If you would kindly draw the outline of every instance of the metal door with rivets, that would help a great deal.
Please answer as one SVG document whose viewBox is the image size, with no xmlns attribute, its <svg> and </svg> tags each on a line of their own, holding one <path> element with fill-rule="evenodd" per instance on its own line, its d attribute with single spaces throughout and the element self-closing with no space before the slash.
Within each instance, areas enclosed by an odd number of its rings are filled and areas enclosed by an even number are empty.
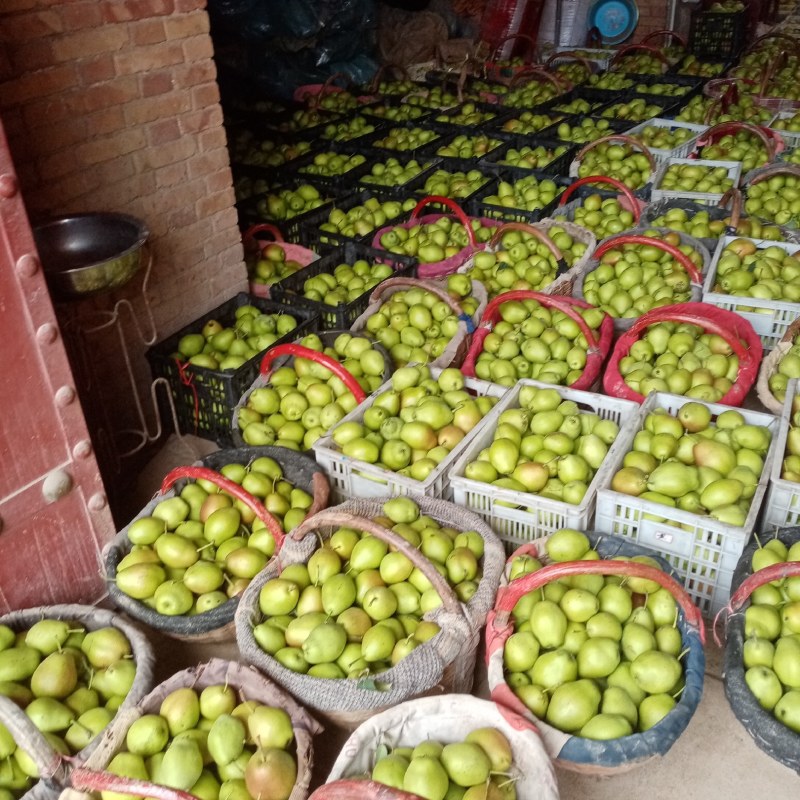
<svg viewBox="0 0 800 800">
<path fill-rule="evenodd" d="M 114 532 L 114 525 L 73 378 L 32 235 L 5 135 L 0 123 L 0 613 L 34 605 L 94 600 L 105 592 L 98 551 Z"/>
</svg>

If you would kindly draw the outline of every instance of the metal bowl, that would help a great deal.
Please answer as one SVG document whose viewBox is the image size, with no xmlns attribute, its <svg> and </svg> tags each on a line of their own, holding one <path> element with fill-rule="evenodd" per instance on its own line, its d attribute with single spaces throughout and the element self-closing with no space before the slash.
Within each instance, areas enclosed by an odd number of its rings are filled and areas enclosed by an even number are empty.
<svg viewBox="0 0 800 800">
<path fill-rule="evenodd" d="M 54 218 L 33 227 L 33 235 L 50 288 L 61 297 L 67 299 L 82 298 L 124 286 L 139 270 L 142 262 L 142 249 L 149 236 L 149 230 L 143 221 L 129 215 L 106 212 L 93 212 Z"/>
</svg>

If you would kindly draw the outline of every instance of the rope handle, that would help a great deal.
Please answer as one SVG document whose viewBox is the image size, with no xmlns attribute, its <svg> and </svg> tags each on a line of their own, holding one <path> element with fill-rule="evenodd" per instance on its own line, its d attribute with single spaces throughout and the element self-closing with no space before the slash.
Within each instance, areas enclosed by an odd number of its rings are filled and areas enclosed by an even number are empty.
<svg viewBox="0 0 800 800">
<path fill-rule="evenodd" d="M 544 62 L 544 69 L 550 69 L 553 61 L 564 59 L 580 63 L 587 71 L 590 75 L 593 71 L 592 63 L 585 57 L 573 51 L 564 51 L 560 52 L 554 53 Z"/>
<path fill-rule="evenodd" d="M 478 249 L 478 244 L 474 232 L 470 224 L 469 218 L 461 207 L 456 202 L 449 198 L 436 195 L 430 195 L 421 199 L 412 211 L 409 221 L 413 223 L 417 221 L 422 210 L 427 206 L 431 204 L 436 203 L 443 205 L 451 210 L 464 227 L 467 233 L 468 238 L 473 249 Z"/>
<path fill-rule="evenodd" d="M 391 69 L 399 72 L 403 80 L 410 80 L 409 74 L 405 67 L 402 65 L 394 63 L 385 63 L 379 67 L 371 81 L 366 88 L 368 92 L 373 93 L 377 92 L 382 78 L 387 71 Z"/>
<path fill-rule="evenodd" d="M 646 156 L 652 172 L 654 172 L 656 168 L 654 157 L 648 148 L 641 142 L 628 135 L 622 134 L 614 134 L 601 137 L 585 145 L 578 153 L 575 157 L 575 161 L 580 161 L 585 155 L 589 151 L 601 143 L 610 142 L 624 142 L 638 149 Z"/>
<path fill-rule="evenodd" d="M 719 611 L 715 617 L 713 625 L 714 640 L 720 647 L 722 643 L 717 633 L 717 625 L 723 614 L 728 616 L 740 610 L 753 592 L 762 585 L 786 578 L 800 576 L 800 562 L 793 561 L 774 564 L 759 570 L 749 575 L 740 585 L 731 597 L 728 604 Z"/>
<path fill-rule="evenodd" d="M 491 53 L 490 61 L 498 61 L 498 54 L 503 44 L 509 41 L 522 39 L 521 40 L 527 41 L 528 45 L 524 52 L 524 58 L 532 54 L 536 46 L 536 42 L 530 35 L 522 33 L 514 33 L 503 37 L 497 44 Z"/>
<path fill-rule="evenodd" d="M 55 751 L 44 735 L 33 723 L 19 706 L 8 697 L 0 693 L 0 723 L 7 729 L 18 746 L 22 746 L 27 755 L 33 760 L 42 778 L 49 779 L 56 775 L 66 759 L 59 753 Z"/>
<path fill-rule="evenodd" d="M 640 44 L 632 44 L 625 47 L 618 51 L 609 64 L 609 70 L 613 71 L 613 67 L 626 56 L 633 52 L 646 52 L 654 56 L 667 67 L 671 66 L 665 55 L 658 48 L 642 43 Z"/>
<path fill-rule="evenodd" d="M 340 362 L 336 361 L 327 355 L 295 343 L 287 343 L 268 350 L 263 357 L 260 368 L 260 374 L 267 379 L 271 375 L 270 368 L 275 359 L 285 355 L 304 358 L 323 366 L 333 373 L 336 377 L 340 378 L 359 403 L 363 402 L 366 395 L 358 382 L 345 368 Z"/>
<path fill-rule="evenodd" d="M 756 38 L 746 51 L 748 53 L 758 48 L 758 45 L 769 39 L 778 39 L 787 40 L 796 53 L 800 47 L 800 40 L 797 39 L 788 34 L 779 32 L 769 32 Z"/>
<path fill-rule="evenodd" d="M 740 131 L 746 131 L 756 136 L 763 143 L 769 159 L 772 160 L 775 156 L 775 141 L 759 126 L 745 122 L 732 121 L 716 124 L 698 138 L 697 145 L 698 149 L 714 142 L 716 138 L 722 136 Z"/>
<path fill-rule="evenodd" d="M 559 94 L 566 92 L 572 89 L 572 83 L 562 76 L 558 76 L 541 68 L 533 67 L 528 67 L 517 72 L 512 78 L 509 83 L 509 90 L 520 82 L 522 78 L 531 77 L 546 80 L 553 84 L 556 90 Z"/>
<path fill-rule="evenodd" d="M 559 202 L 559 206 L 563 206 L 571 195 L 581 186 L 592 183 L 607 183 L 620 191 L 627 199 L 631 207 L 635 222 L 639 221 L 641 214 L 641 207 L 629 187 L 620 181 L 612 177 L 603 175 L 599 176 L 588 176 L 580 179 L 571 184 L 562 194 Z"/>
<path fill-rule="evenodd" d="M 72 772 L 69 779 L 70 787 L 76 791 L 89 792 L 111 791 L 133 796 L 153 798 L 157 800 L 198 800 L 195 796 L 183 791 L 145 781 L 115 775 L 109 772 L 91 770 L 84 767 L 77 767 Z"/>
<path fill-rule="evenodd" d="M 347 86 L 351 85 L 351 81 L 350 76 L 343 72 L 336 72 L 327 78 L 318 91 L 311 93 L 307 96 L 308 104 L 310 108 L 317 108 L 321 100 L 326 94 L 339 92 L 343 91 L 340 87 L 334 86 L 333 83 L 336 79 L 344 79 Z"/>
<path fill-rule="evenodd" d="M 418 288 L 422 288 L 432 293 L 448 305 L 456 316 L 462 317 L 463 313 L 463 309 L 451 296 L 445 289 L 433 282 L 420 279 L 406 278 L 395 278 L 384 281 L 374 288 L 369 299 L 370 304 L 382 300 L 387 289 L 394 289 L 403 287 Z"/>
<path fill-rule="evenodd" d="M 729 202 L 731 204 L 730 215 L 730 223 L 727 229 L 728 235 L 734 235 L 739 224 L 741 217 L 743 199 L 741 191 L 735 187 L 731 187 L 723 195 L 717 206 L 724 209 Z"/>
<path fill-rule="evenodd" d="M 755 185 L 768 178 L 782 174 L 790 175 L 800 177 L 800 165 L 784 164 L 775 164 L 765 167 L 763 173 L 752 178 L 749 183 L 750 186 Z"/>
<path fill-rule="evenodd" d="M 641 44 L 646 45 L 650 41 L 662 36 L 673 39 L 685 50 L 688 45 L 686 38 L 674 30 L 666 29 L 656 31 L 652 32 L 642 39 Z"/>
<path fill-rule="evenodd" d="M 260 501 L 236 483 L 217 472 L 206 467 L 182 466 L 174 469 L 167 474 L 162 482 L 160 490 L 161 494 L 166 494 L 179 479 L 203 479 L 213 483 L 251 509 L 264 524 L 275 540 L 276 552 L 280 550 L 285 537 L 282 527 L 275 517 L 268 511 Z"/>
<path fill-rule="evenodd" d="M 448 612 L 463 615 L 461 603 L 447 581 L 423 554 L 397 533 L 367 518 L 333 508 L 324 510 L 302 522 L 289 536 L 298 542 L 324 525 L 353 528 L 364 531 L 391 546 L 406 557 L 417 568 L 423 573 L 442 600 L 443 605 Z"/>
<path fill-rule="evenodd" d="M 660 569 L 643 563 L 628 561 L 596 560 L 598 561 L 573 561 L 547 565 L 536 571 L 525 575 L 500 588 L 495 605 L 496 618 L 502 628 L 507 622 L 508 616 L 521 597 L 555 580 L 576 575 L 584 575 L 593 574 L 643 578 L 654 581 L 670 592 L 683 611 L 688 624 L 698 632 L 702 643 L 705 644 L 705 630 L 702 615 L 682 585 Z"/>
<path fill-rule="evenodd" d="M 500 306 L 506 302 L 513 301 L 535 300 L 545 307 L 555 308 L 571 318 L 578 325 L 586 339 L 590 349 L 599 351 L 599 337 L 567 300 L 554 295 L 546 295 L 530 290 L 513 290 L 497 296 L 487 304 L 481 319 L 481 327 L 485 322 L 487 327 L 493 323 L 493 318 L 499 311 Z"/>
<path fill-rule="evenodd" d="M 608 239 L 595 250 L 593 257 L 597 260 L 608 251 L 622 244 L 638 244 L 654 246 L 669 254 L 684 267 L 693 283 L 702 284 L 703 278 L 689 258 L 676 247 L 659 239 L 642 235 L 627 235 L 623 234 L 613 239 Z"/>
</svg>

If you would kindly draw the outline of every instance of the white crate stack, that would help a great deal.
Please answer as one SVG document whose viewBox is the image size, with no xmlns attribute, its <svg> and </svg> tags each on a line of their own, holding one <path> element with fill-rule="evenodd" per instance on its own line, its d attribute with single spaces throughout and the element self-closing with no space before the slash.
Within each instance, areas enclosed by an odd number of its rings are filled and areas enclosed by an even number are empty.
<svg viewBox="0 0 800 800">
<path fill-rule="evenodd" d="M 621 462 L 605 473 L 603 484 L 598 488 L 595 524 L 595 530 L 627 538 L 662 555 L 682 577 L 686 589 L 704 616 L 710 617 L 727 604 L 734 570 L 746 543 L 753 532 L 767 491 L 773 463 L 778 454 L 779 420 L 771 415 L 739 408 L 746 423 L 768 427 L 772 435 L 770 446 L 764 461 L 764 467 L 744 525 L 740 527 L 732 526 L 705 515 L 699 515 L 614 491 L 610 487 L 611 478 Z M 626 428 L 621 450 L 623 456 L 631 449 L 636 432 L 641 429 L 647 415 L 657 408 L 663 408 L 673 415 L 687 402 L 698 402 L 685 397 L 664 393 L 656 393 L 648 396 L 640 409 L 635 426 Z M 713 418 L 731 407 L 703 402 L 710 409 Z"/>
<path fill-rule="evenodd" d="M 800 484 L 782 478 L 783 460 L 786 454 L 788 433 L 792 424 L 792 410 L 794 401 L 800 389 L 800 381 L 792 378 L 787 385 L 786 396 L 779 424 L 776 446 L 776 453 L 771 472 L 769 490 L 765 504 L 761 529 L 766 534 L 770 534 L 777 528 L 800 525 Z"/>
<path fill-rule="evenodd" d="M 371 407 L 379 394 L 392 388 L 390 379 L 367 398 L 313 445 L 314 455 L 318 464 L 326 473 L 330 482 L 333 499 L 337 502 L 359 497 L 363 498 L 417 494 L 447 500 L 451 499 L 449 476 L 450 467 L 476 435 L 483 422 L 473 428 L 424 481 L 417 481 L 373 464 L 348 457 L 335 445 L 332 434 L 338 426 L 351 421 L 362 423 L 365 411 Z M 506 387 L 473 378 L 465 378 L 465 389 L 475 396 L 489 396 L 500 398 L 508 391 Z M 430 367 L 432 377 L 437 378 L 443 370 Z"/>
<path fill-rule="evenodd" d="M 732 181 L 733 187 L 737 187 L 741 177 L 742 166 L 740 162 L 681 158 L 671 158 L 661 162 L 656 171 L 653 181 L 652 202 L 664 199 L 681 199 L 707 205 L 717 205 L 723 196 L 724 192 L 717 193 L 676 190 L 666 190 L 660 188 L 664 175 L 671 165 L 684 165 L 708 167 L 722 167 L 726 169 L 728 176 Z"/>
<path fill-rule="evenodd" d="M 621 448 L 628 437 L 624 435 L 636 421 L 637 403 L 526 379 L 518 382 L 503 398 L 481 424 L 477 434 L 460 454 L 450 470 L 449 480 L 454 502 L 475 512 L 488 522 L 510 553 L 521 545 L 566 527 L 584 530 L 590 529 L 594 512 L 597 488 L 601 485 L 623 453 Z M 468 464 L 475 460 L 480 452 L 492 443 L 498 419 L 505 410 L 519 407 L 520 390 L 524 385 L 545 389 L 556 389 L 564 401 L 574 401 L 584 411 L 597 413 L 602 419 L 611 419 L 620 426 L 620 432 L 590 484 L 583 500 L 578 506 L 546 498 L 534 494 L 510 490 L 466 478 L 464 474 Z"/>
<path fill-rule="evenodd" d="M 695 134 L 679 145 L 670 149 L 654 148 L 647 145 L 650 151 L 659 165 L 672 158 L 686 158 L 692 151 L 699 137 L 708 130 L 708 126 L 662 118 L 654 118 L 637 125 L 626 133 L 639 141 L 638 135 L 647 127 L 655 127 L 667 129 L 671 132 L 677 129 L 686 129 Z"/>
<path fill-rule="evenodd" d="M 775 132 L 785 141 L 786 151 L 791 151 L 800 146 L 800 132 L 795 132 L 783 130 L 775 127 L 774 123 L 780 120 L 790 119 L 798 113 L 797 110 L 779 111 L 773 119 L 772 119 L 767 127 Z"/>
<path fill-rule="evenodd" d="M 720 239 L 705 280 L 703 295 L 703 302 L 735 312 L 747 320 L 751 324 L 761 340 L 765 350 L 771 350 L 782 338 L 788 327 L 800 314 L 800 303 L 776 300 L 769 300 L 726 294 L 713 291 L 716 282 L 717 268 L 721 255 L 727 245 L 734 241 L 745 237 L 735 237 L 727 236 Z M 749 239 L 760 249 L 777 247 L 792 255 L 800 251 L 800 245 L 759 239 Z"/>
</svg>

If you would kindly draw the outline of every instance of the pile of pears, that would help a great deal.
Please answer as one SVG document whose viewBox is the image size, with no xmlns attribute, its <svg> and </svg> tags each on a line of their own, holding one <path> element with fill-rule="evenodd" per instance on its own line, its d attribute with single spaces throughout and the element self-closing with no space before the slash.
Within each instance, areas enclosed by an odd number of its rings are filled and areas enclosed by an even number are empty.
<svg viewBox="0 0 800 800">
<path fill-rule="evenodd" d="M 727 228 L 731 222 L 730 216 L 717 220 L 711 219 L 708 211 L 702 210 L 691 213 L 682 208 L 675 207 L 668 210 L 663 214 L 651 220 L 651 225 L 658 227 L 665 227 L 685 233 L 696 238 L 718 238 L 725 234 Z M 737 229 L 739 235 L 762 239 L 779 241 L 783 238 L 780 230 L 774 225 L 767 224 L 756 218 L 740 219 Z"/>
<path fill-rule="evenodd" d="M 376 759 L 370 779 L 429 800 L 516 800 L 517 795 L 511 771 L 514 765 L 512 748 L 504 734 L 495 727 L 473 729 L 461 742 L 445 743 L 430 739 L 418 743 L 415 747 L 405 746 L 394 747 L 389 754 Z"/>
<path fill-rule="evenodd" d="M 671 129 L 667 126 L 647 124 L 640 131 L 628 134 L 641 142 L 650 149 L 671 150 L 697 136 L 697 132 L 688 128 L 678 127 Z"/>
<path fill-rule="evenodd" d="M 748 423 L 737 409 L 726 409 L 714 419 L 710 408 L 702 402 L 688 401 L 674 414 L 664 409 L 657 409 L 647 415 L 643 427 L 634 437 L 632 450 L 625 455 L 622 468 L 617 471 L 611 481 L 611 490 L 656 503 L 714 519 L 735 527 L 742 527 L 745 522 L 764 467 L 764 459 L 771 441 L 771 432 L 767 427 Z M 656 518 L 666 524 L 680 525 L 667 519 Z"/>
<path fill-rule="evenodd" d="M 777 174 L 765 180 L 749 185 L 746 190 L 745 211 L 751 215 L 796 229 L 800 221 L 800 177 L 792 174 L 785 175 Z M 798 163 L 795 156 L 792 163 Z"/>
<path fill-rule="evenodd" d="M 784 249 L 776 245 L 760 248 L 757 242 L 748 239 L 738 238 L 728 243 L 722 251 L 717 262 L 716 277 L 713 291 L 740 297 L 750 297 L 764 301 L 776 301 L 800 302 L 800 260 L 797 253 L 791 255 Z"/>
<path fill-rule="evenodd" d="M 497 163 L 501 165 L 505 165 L 527 169 L 537 169 L 541 170 L 568 150 L 567 145 L 560 145 L 552 148 L 541 145 L 533 146 L 523 145 L 518 148 L 509 148 L 504 155 Z"/>
<path fill-rule="evenodd" d="M 133 547 L 117 566 L 116 585 L 119 590 L 163 615 L 172 616 L 194 615 L 209 611 L 241 593 L 275 553 L 276 545 L 273 535 L 248 506 L 204 478 L 185 484 L 179 495 L 160 501 L 150 515 L 135 519 L 128 528 L 127 535 Z M 314 500 L 311 495 L 287 481 L 278 462 L 268 457 L 260 457 L 248 464 L 228 463 L 219 472 L 259 500 L 287 533 L 301 523 Z"/>
<path fill-rule="evenodd" d="M 469 197 L 481 187 L 489 182 L 490 178 L 477 169 L 467 171 L 436 169 L 426 178 L 422 192 L 426 195 L 442 196 L 457 200 Z"/>
<path fill-rule="evenodd" d="M 438 138 L 439 134 L 433 130 L 416 127 L 397 127 L 389 130 L 387 134 L 373 142 L 374 147 L 392 150 L 404 151 L 413 150 L 430 143 Z"/>
<path fill-rule="evenodd" d="M 176 689 L 164 698 L 158 712 L 142 715 L 129 726 L 123 747 L 111 760 L 106 770 L 114 775 L 165 786 L 188 793 L 202 800 L 288 800 L 297 779 L 297 761 L 293 751 L 294 733 L 291 718 L 283 709 L 246 699 L 231 684 L 208 686 L 200 691 L 189 687 Z M 129 800 L 129 794 L 101 791 L 101 800 Z"/>
<path fill-rule="evenodd" d="M 598 194 L 589 194 L 575 209 L 573 223 L 592 231 L 599 240 L 631 228 L 635 225 L 634 214 L 629 210 L 624 208 L 617 198 L 605 198 Z M 567 220 L 565 216 L 559 214 L 557 209 L 553 216 L 556 221 Z"/>
<path fill-rule="evenodd" d="M 744 616 L 744 628 L 743 663 L 747 685 L 762 707 L 795 733 L 800 733 L 800 576 L 792 576 L 764 584 L 754 590 Z M 800 541 L 788 546 L 778 538 L 773 538 L 754 551 L 751 565 L 753 573 L 772 565 L 787 562 L 800 562 Z"/>
<path fill-rule="evenodd" d="M 677 628 L 678 609 L 674 597 L 656 582 L 643 578 L 586 574 L 556 580 L 521 597 L 513 610 L 514 630 L 504 646 L 504 671 L 509 686 L 533 715 L 566 733 L 594 740 L 610 741 L 654 728 L 675 707 L 684 685 L 682 632 Z M 548 538 L 545 547 L 550 562 L 562 562 L 599 559 L 583 532 L 564 528 Z M 519 556 L 511 564 L 511 580 L 540 569 L 542 562 L 530 556 Z M 614 558 L 660 568 L 658 562 L 647 556 Z"/>
<path fill-rule="evenodd" d="M 281 189 L 258 200 L 256 204 L 256 209 L 261 218 L 273 221 L 282 221 L 287 220 L 315 209 L 327 202 L 316 187 L 304 183 L 292 188 Z"/>
<path fill-rule="evenodd" d="M 413 210 L 416 203 L 412 198 L 403 202 L 392 200 L 380 200 L 375 197 L 370 197 L 362 204 L 356 205 L 347 210 L 335 206 L 331 211 L 327 220 L 319 226 L 321 242 L 331 242 L 323 233 L 340 234 L 345 237 L 357 239 L 366 236 L 403 213 Z"/>
<path fill-rule="evenodd" d="M 800 400 L 796 395 L 793 400 L 791 416 L 791 424 L 787 433 L 786 449 L 783 458 L 781 477 L 784 480 L 800 483 L 800 426 Z M 778 395 L 772 388 L 772 378 L 770 378 L 770 387 L 774 394 Z M 781 392 L 785 396 L 785 388 Z M 783 397 L 779 397 L 780 401 L 783 402 Z"/>
<path fill-rule="evenodd" d="M 440 627 L 430 616 L 443 602 L 429 580 L 407 557 L 373 535 L 353 528 L 338 528 L 311 556 L 307 563 L 292 563 L 261 587 L 258 607 L 263 617 L 253 628 L 253 635 L 260 648 L 289 670 L 318 678 L 335 679 L 356 679 L 386 671 L 440 632 Z M 465 604 L 474 595 L 482 576 L 483 538 L 475 531 L 458 531 L 422 514 L 412 498 L 400 497 L 385 501 L 381 514 L 372 520 L 392 530 L 421 551 Z"/>
<path fill-rule="evenodd" d="M 272 373 L 268 384 L 251 390 L 245 405 L 239 409 L 236 420 L 245 443 L 254 446 L 274 445 L 294 450 L 309 450 L 316 440 L 357 406 L 356 398 L 342 380 L 323 365 L 302 357 L 294 357 L 289 365 L 279 367 Z M 335 339 L 332 347 L 325 347 L 317 334 L 311 334 L 298 341 L 300 345 L 324 354 L 341 364 L 356 380 L 367 395 L 381 386 L 386 365 L 384 356 L 372 347 L 372 339 L 343 332 Z"/>
<path fill-rule="evenodd" d="M 719 402 L 731 389 L 738 377 L 740 360 L 733 352 L 730 344 L 722 335 L 706 333 L 702 326 L 685 323 L 659 322 L 648 327 L 641 338 L 632 345 L 627 355 L 620 359 L 618 369 L 628 387 L 644 396 L 654 391 L 667 392 L 707 402 Z"/>
<path fill-rule="evenodd" d="M 578 168 L 578 177 L 602 175 L 615 178 L 631 189 L 638 189 L 646 185 L 652 176 L 652 168 L 647 158 L 640 149 L 626 143 L 620 144 L 609 142 L 601 142 L 584 153 Z"/>
<path fill-rule="evenodd" d="M 557 390 L 524 385 L 519 392 L 519 407 L 506 409 L 498 418 L 491 444 L 480 452 L 465 468 L 465 477 L 502 488 L 577 505 L 581 503 L 596 472 L 601 466 L 610 446 L 616 439 L 620 427 L 614 420 L 601 418 L 598 414 L 581 409 L 573 400 L 564 401 Z"/>
<path fill-rule="evenodd" d="M 294 259 L 287 259 L 285 249 L 278 244 L 271 243 L 264 246 L 254 258 L 248 258 L 247 262 L 249 278 L 252 283 L 271 286 L 305 267 Z"/>
<path fill-rule="evenodd" d="M 442 216 L 434 222 L 418 223 L 411 227 L 395 226 L 384 232 L 380 238 L 380 247 L 396 254 L 416 257 L 422 264 L 438 262 L 456 255 L 470 244 L 467 233 L 460 222 L 447 216 Z M 479 220 L 472 219 L 470 224 L 479 243 L 489 242 L 494 229 L 483 225 Z"/>
<path fill-rule="evenodd" d="M 541 179 L 532 174 L 511 183 L 504 180 L 499 180 L 495 194 L 484 196 L 481 201 L 483 204 L 505 208 L 532 211 L 543 208 L 552 202 L 562 190 L 553 180 L 548 178 Z M 501 217 L 505 215 L 489 210 L 489 215 Z"/>
<path fill-rule="evenodd" d="M 519 379 L 528 378 L 555 385 L 571 385 L 582 376 L 586 363 L 588 343 L 577 322 L 561 310 L 543 305 L 536 299 L 526 299 L 521 301 L 508 301 L 501 304 L 498 309 L 501 319 L 494 323 L 492 330 L 483 340 L 483 348 L 475 363 L 475 373 L 478 378 L 509 387 L 513 386 Z M 597 334 L 604 318 L 604 313 L 599 309 L 574 307 L 575 312 L 580 315 L 588 327 Z"/>
<path fill-rule="evenodd" d="M 16 703 L 43 734 L 54 751 L 65 756 L 74 755 L 85 747 L 110 724 L 118 708 L 131 689 L 137 670 L 129 640 L 118 628 L 110 626 L 89 631 L 76 621 L 44 618 L 25 630 L 18 632 L 0 624 L 0 693 Z M 8 730 L 0 723 L 0 796 L 19 798 L 39 779 L 38 770 L 30 755 L 19 747 Z"/>
</svg>

